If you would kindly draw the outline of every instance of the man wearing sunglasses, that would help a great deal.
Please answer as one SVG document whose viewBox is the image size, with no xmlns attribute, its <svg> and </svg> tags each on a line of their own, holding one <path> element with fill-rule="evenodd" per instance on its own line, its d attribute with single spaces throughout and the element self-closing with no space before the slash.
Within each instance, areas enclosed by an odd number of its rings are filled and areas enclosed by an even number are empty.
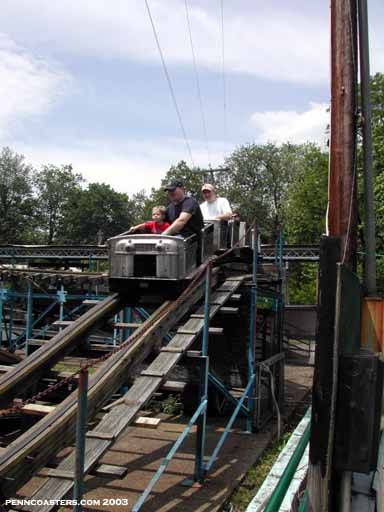
<svg viewBox="0 0 384 512">
<path fill-rule="evenodd" d="M 231 208 L 227 199 L 222 197 L 218 197 L 214 186 L 210 184 L 204 184 L 201 190 L 204 201 L 200 206 L 203 215 L 204 221 L 211 220 L 230 220 L 232 217 L 232 212 Z"/>
</svg>

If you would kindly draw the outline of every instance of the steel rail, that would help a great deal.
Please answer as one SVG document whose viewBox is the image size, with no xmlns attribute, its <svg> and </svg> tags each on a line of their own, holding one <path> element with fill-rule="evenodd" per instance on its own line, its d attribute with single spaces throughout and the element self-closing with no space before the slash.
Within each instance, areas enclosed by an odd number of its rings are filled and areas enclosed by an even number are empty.
<svg viewBox="0 0 384 512">
<path fill-rule="evenodd" d="M 121 306 L 121 300 L 118 294 L 113 294 L 93 307 L 83 315 L 52 338 L 43 346 L 38 349 L 7 373 L 0 377 L 0 406 L 4 406 L 5 403 L 16 396 L 17 393 L 26 389 L 46 371 L 62 358 L 64 354 L 70 350 L 73 345 L 103 318 L 107 315 L 112 314 Z"/>
</svg>

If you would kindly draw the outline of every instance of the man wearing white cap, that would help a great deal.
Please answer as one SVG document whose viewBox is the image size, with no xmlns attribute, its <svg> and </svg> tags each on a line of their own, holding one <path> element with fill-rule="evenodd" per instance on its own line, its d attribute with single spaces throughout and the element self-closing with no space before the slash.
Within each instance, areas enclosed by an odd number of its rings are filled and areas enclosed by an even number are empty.
<svg viewBox="0 0 384 512">
<path fill-rule="evenodd" d="M 232 211 L 228 201 L 226 198 L 218 197 L 214 186 L 210 184 L 204 184 L 201 190 L 203 197 L 205 201 L 200 205 L 204 220 L 230 220 L 232 217 Z"/>
</svg>

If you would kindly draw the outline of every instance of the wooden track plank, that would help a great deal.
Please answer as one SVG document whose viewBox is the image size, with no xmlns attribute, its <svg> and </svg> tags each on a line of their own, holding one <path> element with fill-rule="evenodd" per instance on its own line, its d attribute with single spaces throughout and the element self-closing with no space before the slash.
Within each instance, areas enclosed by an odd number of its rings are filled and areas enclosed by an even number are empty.
<svg viewBox="0 0 384 512">
<path fill-rule="evenodd" d="M 238 314 L 239 310 L 239 308 L 233 307 L 221 307 L 220 310 L 221 313 L 224 314 L 230 315 L 234 315 Z"/>
<path fill-rule="evenodd" d="M 185 347 L 189 347 L 193 342 L 196 338 L 196 335 L 188 335 L 176 334 L 168 344 L 167 347 L 170 348 L 174 348 L 183 351 L 185 350 Z"/>
<path fill-rule="evenodd" d="M 40 404 L 33 403 L 25 405 L 22 409 L 22 412 L 26 414 L 41 416 L 48 414 L 54 410 L 55 406 L 44 405 Z"/>
<path fill-rule="evenodd" d="M 178 352 L 177 353 L 167 352 L 161 352 L 146 370 L 142 371 L 141 375 L 151 376 L 152 375 L 161 377 L 165 376 L 182 357 L 182 353 Z"/>
<path fill-rule="evenodd" d="M 179 381 L 167 380 L 162 384 L 161 389 L 162 390 L 171 392 L 176 393 L 181 393 L 185 389 L 186 383 L 186 382 Z"/>
<path fill-rule="evenodd" d="M 228 301 L 228 292 L 226 291 L 222 291 L 224 292 L 216 292 L 213 294 L 212 295 L 210 301 L 210 305 L 214 305 L 217 304 L 221 305 Z"/>
<path fill-rule="evenodd" d="M 124 466 L 119 466 L 107 464 L 101 464 L 101 465 L 93 471 L 96 476 L 100 476 L 122 478 L 127 474 L 128 470 L 128 468 Z"/>
<path fill-rule="evenodd" d="M 136 418 L 133 424 L 136 426 L 150 428 L 157 428 L 161 422 L 161 419 L 159 418 L 147 417 L 143 417 L 141 416 Z"/>
<path fill-rule="evenodd" d="M 108 432 L 116 436 L 120 435 L 134 419 L 139 411 L 153 395 L 165 380 L 167 372 L 161 377 L 149 377 L 141 376 L 137 378 L 125 396 L 126 403 L 119 403 L 106 414 L 94 430 L 100 432 Z M 49 478 L 34 495 L 34 499 L 59 499 L 69 492 L 74 483 L 67 480 L 60 481 L 56 478 Z M 112 441 L 86 437 L 85 472 L 91 470 L 110 445 Z M 181 357 L 181 353 L 167 353 L 161 352 L 150 366 L 154 370 L 169 372 Z M 75 454 L 72 453 L 60 463 L 58 469 L 66 471 L 74 470 Z M 192 336 L 176 335 L 168 345 L 172 346 L 173 339 L 178 339 L 178 345 L 182 339 L 185 349 L 191 345 L 198 334 Z M 228 300 L 232 293 L 241 283 L 243 279 L 237 279 L 226 296 Z M 214 305 L 209 311 L 212 318 L 220 309 L 220 305 Z M 40 509 L 44 512 L 49 512 L 52 508 L 48 507 Z"/>
<path fill-rule="evenodd" d="M 143 325 L 141 324 L 143 323 L 120 322 L 116 322 L 114 325 L 115 328 L 131 328 L 135 329 Z"/>
</svg>

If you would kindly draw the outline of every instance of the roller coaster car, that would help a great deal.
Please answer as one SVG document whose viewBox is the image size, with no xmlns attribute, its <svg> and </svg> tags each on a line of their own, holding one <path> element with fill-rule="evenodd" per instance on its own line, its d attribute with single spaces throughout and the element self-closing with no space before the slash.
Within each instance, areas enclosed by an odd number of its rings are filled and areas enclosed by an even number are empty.
<svg viewBox="0 0 384 512">
<path fill-rule="evenodd" d="M 168 236 L 153 234 L 119 235 L 109 239 L 109 284 L 111 291 L 117 291 L 126 296 L 127 301 L 133 305 L 148 299 L 154 302 L 158 299 L 163 300 L 176 298 L 194 277 L 197 271 L 198 266 L 214 253 L 213 244 L 213 224 L 208 224 L 202 230 L 200 240 L 195 234 L 185 239 L 177 236 Z"/>
<path fill-rule="evenodd" d="M 205 225 L 213 224 L 213 246 L 215 252 L 226 251 L 230 247 L 231 247 L 238 241 L 239 225 L 239 221 L 230 221 L 230 222 L 223 220 L 208 220 L 210 221 L 205 221 Z"/>
</svg>

